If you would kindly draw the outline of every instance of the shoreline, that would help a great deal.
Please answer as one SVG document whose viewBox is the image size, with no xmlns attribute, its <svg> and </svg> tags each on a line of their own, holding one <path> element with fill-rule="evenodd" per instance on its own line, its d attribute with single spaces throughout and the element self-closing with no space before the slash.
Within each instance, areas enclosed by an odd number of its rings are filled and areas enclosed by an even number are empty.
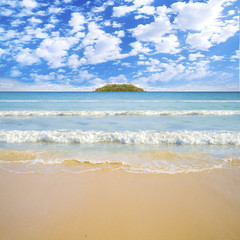
<svg viewBox="0 0 240 240">
<path fill-rule="evenodd" d="M 240 236 L 240 168 L 234 169 L 216 169 L 208 172 L 170 175 L 166 174 L 140 174 L 128 173 L 121 170 L 105 170 L 93 172 L 86 172 L 81 174 L 67 173 L 53 173 L 49 174 L 43 173 L 10 173 L 4 170 L 0 170 L 0 212 L 0 240 L 35 239 L 44 239 L 48 240 L 59 239 L 107 239 L 136 239 L 140 240 L 151 239 L 185 240 L 196 239 L 238 240 Z"/>
</svg>

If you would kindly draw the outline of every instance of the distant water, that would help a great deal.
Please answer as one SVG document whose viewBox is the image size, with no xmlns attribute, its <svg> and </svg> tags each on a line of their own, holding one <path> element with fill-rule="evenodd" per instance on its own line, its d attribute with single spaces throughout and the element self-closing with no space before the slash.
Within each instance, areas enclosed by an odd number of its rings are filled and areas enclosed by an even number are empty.
<svg viewBox="0 0 240 240">
<path fill-rule="evenodd" d="M 0 167 L 15 172 L 41 172 L 68 171 L 79 172 L 109 169 L 122 169 L 126 171 L 141 173 L 185 173 L 210 170 L 216 168 L 225 168 L 240 167 L 240 93 L 220 92 L 138 92 L 134 93 L 74 92 L 48 93 L 30 92 L 1 92 L 0 97 Z"/>
</svg>

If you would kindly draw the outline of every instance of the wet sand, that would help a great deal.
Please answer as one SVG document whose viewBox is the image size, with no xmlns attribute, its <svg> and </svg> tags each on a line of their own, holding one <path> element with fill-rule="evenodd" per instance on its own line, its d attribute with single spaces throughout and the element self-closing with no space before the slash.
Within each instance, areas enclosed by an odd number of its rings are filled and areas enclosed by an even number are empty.
<svg viewBox="0 0 240 240">
<path fill-rule="evenodd" d="M 4 170 L 0 170 L 0 240 L 7 240 L 59 240 L 64 239 L 123 240 L 129 239 L 134 240 L 186 240 L 191 239 L 198 240 L 202 239 L 207 240 L 227 240 L 240 239 L 240 169 L 218 169 L 203 173 L 181 174 L 170 175 L 166 174 L 139 174 L 127 173 L 120 170 L 88 172 L 80 174 L 68 173 L 35 174 L 31 173 L 23 174 L 10 173 Z"/>
</svg>

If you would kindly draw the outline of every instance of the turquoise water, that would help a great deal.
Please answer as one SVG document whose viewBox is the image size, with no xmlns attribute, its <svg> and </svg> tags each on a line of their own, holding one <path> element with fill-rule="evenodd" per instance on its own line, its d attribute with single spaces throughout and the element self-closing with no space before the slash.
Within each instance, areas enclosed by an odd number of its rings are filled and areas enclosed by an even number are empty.
<svg viewBox="0 0 240 240">
<path fill-rule="evenodd" d="M 0 167 L 13 171 L 64 171 L 69 170 L 73 171 L 98 170 L 100 165 L 108 168 L 120 168 L 126 171 L 156 173 L 172 173 L 202 171 L 223 167 L 238 167 L 240 151 L 240 93 L 222 93 L 217 92 L 199 93 L 195 92 L 173 93 L 149 92 L 133 93 L 65 92 L 60 93 L 18 92 L 5 92 L 0 94 Z M 71 159 L 79 164 L 64 164 Z"/>
</svg>

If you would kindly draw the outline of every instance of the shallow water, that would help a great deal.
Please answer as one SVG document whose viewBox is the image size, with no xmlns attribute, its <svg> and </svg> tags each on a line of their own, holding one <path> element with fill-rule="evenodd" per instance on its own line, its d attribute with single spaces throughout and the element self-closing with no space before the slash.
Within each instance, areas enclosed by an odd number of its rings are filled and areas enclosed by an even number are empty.
<svg viewBox="0 0 240 240">
<path fill-rule="evenodd" d="M 185 173 L 210 170 L 217 168 L 239 168 L 240 144 L 240 93 L 157 93 L 153 92 L 135 93 L 71 93 L 0 93 L 0 167 L 14 172 L 45 172 L 64 171 L 81 172 L 93 170 L 112 169 L 120 168 L 128 172 L 167 173 L 173 174 L 181 172 Z"/>
</svg>

